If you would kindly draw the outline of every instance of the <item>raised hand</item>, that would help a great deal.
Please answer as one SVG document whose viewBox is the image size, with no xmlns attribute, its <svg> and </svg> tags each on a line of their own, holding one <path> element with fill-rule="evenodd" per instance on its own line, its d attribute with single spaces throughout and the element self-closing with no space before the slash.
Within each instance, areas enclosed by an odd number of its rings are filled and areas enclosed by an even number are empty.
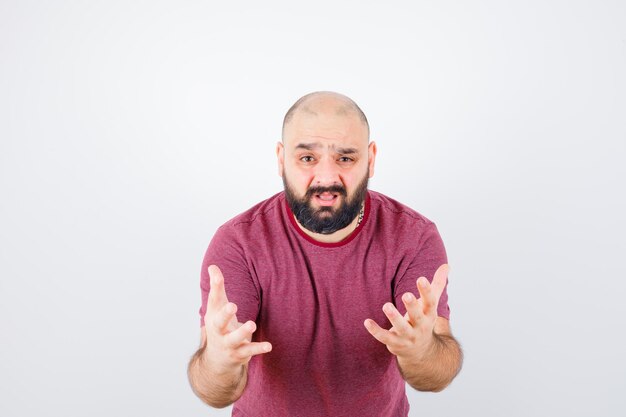
<svg viewBox="0 0 626 417">
<path fill-rule="evenodd" d="M 447 264 L 443 264 L 437 270 L 431 283 L 424 277 L 419 277 L 416 283 L 420 296 L 419 300 L 410 292 L 403 294 L 402 299 L 407 311 L 403 317 L 392 303 L 385 303 L 383 311 L 393 326 L 388 330 L 382 329 L 374 320 L 368 319 L 363 323 L 371 335 L 385 345 L 389 351 L 400 359 L 418 361 L 426 357 L 433 343 L 435 324 L 437 317 L 437 307 L 442 293 L 445 287 L 449 268 Z"/>
<path fill-rule="evenodd" d="M 215 264 L 208 267 L 210 279 L 210 289 L 208 297 L 204 328 L 206 344 L 206 348 L 203 355 L 204 361 L 212 371 L 218 374 L 232 372 L 249 362 L 252 356 L 271 351 L 272 345 L 267 342 L 251 342 L 252 335 L 256 329 L 256 323 L 250 320 L 245 323 L 239 323 L 236 316 L 237 306 L 228 300 L 225 290 L 223 274 Z"/>
</svg>

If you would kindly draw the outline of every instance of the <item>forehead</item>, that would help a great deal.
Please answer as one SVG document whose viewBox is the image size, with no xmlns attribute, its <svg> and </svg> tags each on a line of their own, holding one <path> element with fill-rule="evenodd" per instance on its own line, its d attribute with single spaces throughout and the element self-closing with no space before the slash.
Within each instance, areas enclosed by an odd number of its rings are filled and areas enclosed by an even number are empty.
<svg viewBox="0 0 626 417">
<path fill-rule="evenodd" d="M 327 148 L 331 149 L 351 147 L 356 148 L 366 148 L 368 144 L 368 135 L 367 128 L 358 116 L 351 112 L 337 112 L 301 110 L 297 112 L 289 123 L 285 126 L 284 137 L 285 146 L 290 149 L 294 149 L 302 144 L 315 144 L 317 148 Z"/>
</svg>

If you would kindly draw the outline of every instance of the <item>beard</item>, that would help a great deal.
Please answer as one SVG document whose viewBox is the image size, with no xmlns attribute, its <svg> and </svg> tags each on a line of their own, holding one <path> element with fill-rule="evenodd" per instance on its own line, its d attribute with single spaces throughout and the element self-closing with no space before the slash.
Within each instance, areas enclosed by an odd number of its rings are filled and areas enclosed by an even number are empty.
<svg viewBox="0 0 626 417">
<path fill-rule="evenodd" d="M 366 197 L 369 177 L 369 169 L 364 178 L 357 186 L 351 198 L 348 198 L 347 191 L 343 185 L 336 185 L 327 187 L 317 186 L 310 187 L 302 198 L 298 197 L 290 186 L 284 174 L 283 181 L 286 199 L 291 210 L 300 224 L 306 229 L 315 233 L 324 234 L 331 234 L 348 226 L 355 218 L 359 213 Z M 312 200 L 316 194 L 320 194 L 326 192 L 342 195 L 342 201 L 339 207 L 335 208 L 328 206 L 322 206 L 316 209 L 312 205 Z"/>
</svg>

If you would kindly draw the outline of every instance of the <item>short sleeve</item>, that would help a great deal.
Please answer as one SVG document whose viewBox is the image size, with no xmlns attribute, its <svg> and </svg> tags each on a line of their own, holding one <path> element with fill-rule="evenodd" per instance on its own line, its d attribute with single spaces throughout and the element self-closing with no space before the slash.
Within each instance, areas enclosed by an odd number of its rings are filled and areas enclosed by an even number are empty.
<svg viewBox="0 0 626 417">
<path fill-rule="evenodd" d="M 206 251 L 202 264 L 200 285 L 202 300 L 199 312 L 201 326 L 204 326 L 204 319 L 210 285 L 210 278 L 208 272 L 208 267 L 213 264 L 219 267 L 224 277 L 225 290 L 229 301 L 237 304 L 237 320 L 242 323 L 249 320 L 256 321 L 258 315 L 260 303 L 259 291 L 250 273 L 246 259 L 244 249 L 238 240 L 233 225 L 228 223 L 217 230 Z"/>
<path fill-rule="evenodd" d="M 401 314 L 405 314 L 406 310 L 401 298 L 404 293 L 411 292 L 419 299 L 419 293 L 417 289 L 416 282 L 418 278 L 424 276 L 431 282 L 438 267 L 448 262 L 445 248 L 436 226 L 434 223 L 429 223 L 420 237 L 415 256 L 402 276 L 396 281 L 394 289 L 394 298 L 396 307 Z M 447 292 L 448 282 L 445 287 L 440 298 L 437 310 L 438 316 L 448 319 L 450 318 L 450 309 L 448 305 L 448 296 Z"/>
</svg>

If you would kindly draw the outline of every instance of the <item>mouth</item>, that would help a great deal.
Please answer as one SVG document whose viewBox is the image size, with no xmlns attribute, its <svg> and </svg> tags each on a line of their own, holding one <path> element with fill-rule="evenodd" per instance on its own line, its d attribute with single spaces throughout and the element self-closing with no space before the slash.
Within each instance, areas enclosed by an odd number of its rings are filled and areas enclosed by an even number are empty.
<svg viewBox="0 0 626 417">
<path fill-rule="evenodd" d="M 331 206 L 335 204 L 338 199 L 339 195 L 340 194 L 336 193 L 325 192 L 323 193 L 314 195 L 315 201 L 319 204 L 323 206 Z"/>
</svg>

